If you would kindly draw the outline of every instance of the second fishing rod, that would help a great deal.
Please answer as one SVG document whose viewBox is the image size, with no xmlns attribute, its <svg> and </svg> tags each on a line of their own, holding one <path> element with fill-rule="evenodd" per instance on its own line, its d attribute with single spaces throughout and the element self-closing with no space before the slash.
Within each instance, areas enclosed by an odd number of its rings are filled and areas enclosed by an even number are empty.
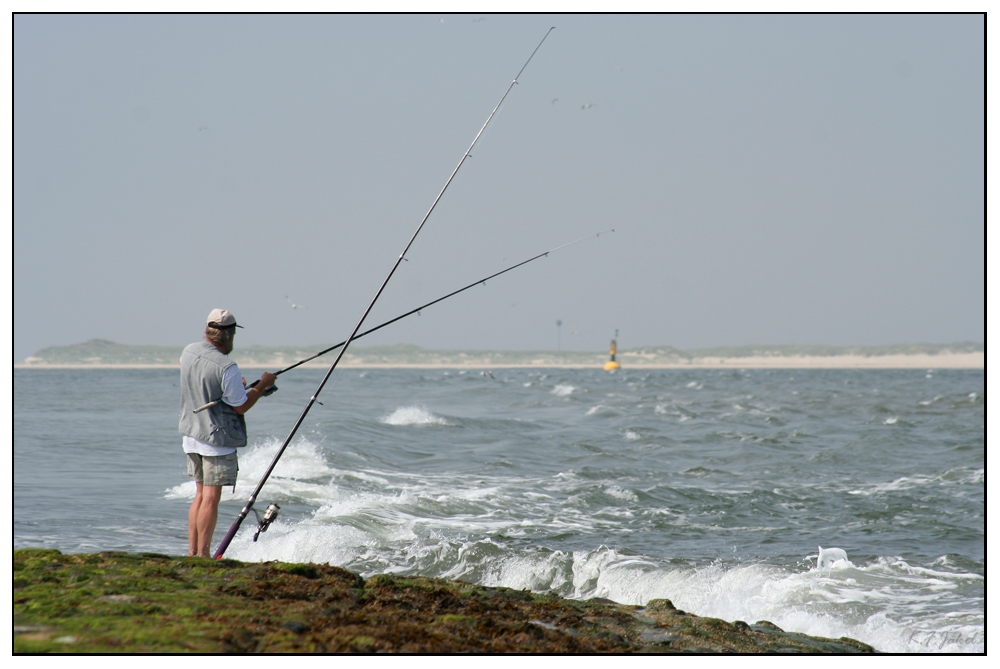
<svg viewBox="0 0 1000 669">
<path fill-rule="evenodd" d="M 398 257 L 353 331 L 345 342 L 336 358 L 302 412 L 244 507 L 218 547 L 214 555 L 216 559 L 221 558 L 235 536 L 243 521 L 250 512 L 261 490 L 280 458 L 312 407 L 351 343 L 356 337 L 366 319 L 392 277 L 457 173 L 470 155 L 472 150 L 529 63 L 554 28 L 550 28 L 522 67 L 497 104 L 437 196 Z M 260 524 L 261 532 L 270 521 L 266 518 Z"/>
<path fill-rule="evenodd" d="M 490 280 L 550 254 L 554 252 L 585 240 L 600 236 L 604 231 L 559 246 L 534 256 L 469 284 L 461 288 L 411 310 L 355 336 L 356 340 L 375 332 L 402 319 L 422 311 L 427 308 L 479 285 L 483 285 Z M 316 359 L 345 345 L 346 341 L 342 341 L 315 354 L 275 372 L 277 377 L 306 363 Z M 193 410 L 195 414 L 208 409 L 219 403 L 222 399 L 217 399 Z M 258 385 L 259 380 L 246 386 L 248 390 Z M 613 229 L 604 232 L 615 232 Z"/>
</svg>

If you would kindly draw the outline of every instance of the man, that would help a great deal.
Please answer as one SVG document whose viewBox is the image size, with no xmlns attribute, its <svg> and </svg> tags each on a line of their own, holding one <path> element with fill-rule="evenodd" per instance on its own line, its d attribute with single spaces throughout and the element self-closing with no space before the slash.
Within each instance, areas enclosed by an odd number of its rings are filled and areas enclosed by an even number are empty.
<svg viewBox="0 0 1000 669">
<path fill-rule="evenodd" d="M 268 372 L 263 373 L 259 383 L 247 392 L 238 365 L 227 356 L 232 352 L 235 331 L 238 326 L 235 318 L 228 310 L 214 309 L 208 316 L 204 340 L 185 347 L 180 360 L 181 402 L 179 431 L 183 436 L 182 444 L 188 460 L 188 473 L 196 481 L 196 494 L 189 511 L 189 556 L 210 557 L 209 550 L 217 519 L 222 487 L 235 486 L 238 469 L 237 449 L 247 444 L 246 425 L 243 415 L 275 384 L 276 375 Z M 194 409 L 221 398 L 215 406 L 195 414 Z"/>
</svg>

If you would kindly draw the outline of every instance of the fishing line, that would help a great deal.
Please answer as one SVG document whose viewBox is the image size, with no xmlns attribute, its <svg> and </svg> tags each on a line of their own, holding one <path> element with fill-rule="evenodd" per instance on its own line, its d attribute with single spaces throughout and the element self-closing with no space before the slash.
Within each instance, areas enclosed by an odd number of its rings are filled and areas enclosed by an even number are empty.
<svg viewBox="0 0 1000 669">
<path fill-rule="evenodd" d="M 413 314 L 418 314 L 423 310 L 456 295 L 479 285 L 484 285 L 487 281 L 562 249 L 585 240 L 598 237 L 602 234 L 615 231 L 611 229 L 572 241 L 539 254 L 469 284 L 461 288 L 411 310 L 355 336 L 355 340 L 364 337 Z M 274 373 L 276 377 L 339 348 L 344 345 L 346 341 L 331 346 Z M 193 410 L 195 414 L 214 406 L 220 402 L 221 398 Z M 257 380 L 247 386 L 248 391 L 260 382 Z"/>
<path fill-rule="evenodd" d="M 493 110 L 439 193 L 398 257 L 353 331 L 341 348 L 338 355 L 300 415 L 244 507 L 218 547 L 214 555 L 216 559 L 221 558 L 235 536 L 240 526 L 252 508 L 259 493 L 285 450 L 302 423 L 351 343 L 356 337 L 361 327 L 413 243 L 455 176 L 466 160 L 482 134 L 533 57 L 554 28 L 553 26 L 546 33 L 522 67 Z"/>
</svg>

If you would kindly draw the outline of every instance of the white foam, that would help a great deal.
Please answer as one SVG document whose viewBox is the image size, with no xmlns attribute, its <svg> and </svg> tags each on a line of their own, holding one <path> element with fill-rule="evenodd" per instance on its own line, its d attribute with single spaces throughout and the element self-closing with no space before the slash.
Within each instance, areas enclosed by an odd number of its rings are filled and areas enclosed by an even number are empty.
<svg viewBox="0 0 1000 669">
<path fill-rule="evenodd" d="M 555 386 L 551 392 L 553 394 L 562 397 L 568 396 L 573 393 L 576 389 L 574 386 L 566 384 L 560 384 Z"/>
<path fill-rule="evenodd" d="M 317 483 L 315 479 L 326 479 L 336 472 L 328 466 L 319 446 L 305 438 L 298 438 L 289 444 L 268 479 L 269 494 L 279 501 L 283 499 L 321 498 L 326 495 L 326 483 Z M 272 438 L 262 443 L 251 445 L 238 451 L 239 471 L 235 493 L 232 487 L 223 487 L 221 500 L 248 498 L 273 460 L 283 442 Z M 196 485 L 192 480 L 166 489 L 164 497 L 168 499 L 193 499 L 196 493 Z"/>
<path fill-rule="evenodd" d="M 909 477 L 901 477 L 891 482 L 873 484 L 864 488 L 849 490 L 847 494 L 867 496 L 902 490 L 906 490 L 928 485 L 957 485 L 982 484 L 985 474 L 985 469 L 971 470 L 967 468 L 955 468 L 934 476 L 916 475 Z"/>
<path fill-rule="evenodd" d="M 506 587 L 521 590 L 525 589 L 536 591 L 559 590 L 572 581 L 566 570 L 565 552 L 554 551 L 543 555 L 531 554 L 510 554 L 488 560 L 483 578 L 483 585 L 498 587 Z"/>
<path fill-rule="evenodd" d="M 658 415 L 667 415 L 677 417 L 677 422 L 683 422 L 689 420 L 693 416 L 686 410 L 674 405 L 658 404 L 654 406 L 654 413 Z"/>
<path fill-rule="evenodd" d="M 830 638 L 851 637 L 887 652 L 981 652 L 984 645 L 982 614 L 958 611 L 943 627 L 940 617 L 914 615 L 924 607 L 934 607 L 959 584 L 982 579 L 981 575 L 950 571 L 946 556 L 929 568 L 911 565 L 899 558 L 883 557 L 861 567 L 851 562 L 843 548 L 820 548 L 813 567 L 781 567 L 764 563 L 679 566 L 662 559 L 625 554 L 608 547 L 569 552 L 538 547 L 513 547 L 491 537 L 524 537 L 543 525 L 547 531 L 579 532 L 585 519 L 569 513 L 556 518 L 512 522 L 509 518 L 443 509 L 441 517 L 430 517 L 419 504 L 474 505 L 485 499 L 510 493 L 499 479 L 467 481 L 468 485 L 421 477 L 405 484 L 393 483 L 392 490 L 363 493 L 331 488 L 326 503 L 309 518 L 297 521 L 279 518 L 257 545 L 252 542 L 252 531 L 242 532 L 226 554 L 240 560 L 332 563 L 366 575 L 386 572 L 414 573 L 467 580 L 485 585 L 553 592 L 578 599 L 605 597 L 621 603 L 642 606 L 655 598 L 669 598 L 680 608 L 699 615 L 753 622 L 766 619 L 789 631 Z M 635 493 L 618 485 L 604 485 L 602 492 L 629 504 L 638 499 Z"/>
<path fill-rule="evenodd" d="M 196 493 L 196 485 L 193 481 L 189 481 L 167 489 L 164 493 L 164 499 L 193 499 Z"/>
<path fill-rule="evenodd" d="M 837 548 L 832 548 L 824 549 L 819 545 L 817 559 L 817 568 L 826 568 L 835 566 L 854 566 L 848 559 L 847 553 L 843 549 Z M 839 565 L 836 563 L 844 563 Z"/>
<path fill-rule="evenodd" d="M 939 620 L 910 614 L 915 601 L 933 605 L 944 591 L 933 589 L 933 579 L 964 579 L 978 575 L 907 573 L 913 568 L 886 559 L 865 567 L 857 567 L 844 557 L 823 568 L 797 572 L 767 564 L 725 565 L 719 563 L 703 567 L 676 567 L 641 557 L 624 555 L 606 546 L 590 551 L 502 554 L 487 558 L 485 584 L 521 589 L 550 590 L 578 599 L 605 597 L 624 604 L 643 605 L 654 598 L 669 598 L 680 608 L 700 615 L 751 622 L 768 620 L 789 631 L 830 638 L 845 636 L 868 643 L 885 652 L 981 652 L 984 646 L 982 615 L 957 612 L 954 623 L 943 629 Z M 463 566 L 464 574 L 478 570 L 470 563 Z"/>
<path fill-rule="evenodd" d="M 621 487 L 617 485 L 609 485 L 604 490 L 605 493 L 617 499 L 630 502 L 637 502 L 638 498 L 636 494 L 630 490 Z"/>
<path fill-rule="evenodd" d="M 300 480 L 306 480 L 330 476 L 333 470 L 328 467 L 320 446 L 304 437 L 293 440 L 285 450 L 272 473 L 273 477 Z M 277 454 L 282 442 L 275 438 L 260 445 L 247 448 L 245 453 L 240 453 L 240 478 L 260 479 Z"/>
<path fill-rule="evenodd" d="M 764 564 L 733 566 L 714 565 L 698 569 L 655 570 L 642 579 L 655 586 L 655 590 L 631 587 L 640 594 L 639 598 L 668 597 L 680 608 L 700 615 L 751 622 L 769 620 L 785 630 L 829 638 L 845 636 L 860 640 L 886 652 L 918 652 L 939 651 L 945 648 L 958 652 L 981 652 L 983 647 L 982 628 L 973 616 L 962 614 L 962 625 L 950 632 L 940 628 L 940 622 L 912 615 L 913 606 L 923 598 L 929 606 L 940 599 L 940 591 L 933 590 L 924 575 L 901 580 L 900 567 L 879 563 L 858 569 L 845 559 L 837 561 L 825 568 L 796 573 Z"/>
<path fill-rule="evenodd" d="M 446 420 L 431 413 L 422 407 L 410 406 L 406 407 L 401 407 L 380 419 L 382 423 L 399 426 L 420 425 L 451 425 Z"/>
<path fill-rule="evenodd" d="M 340 525 L 300 524 L 288 525 L 279 517 L 255 544 L 253 540 L 252 526 L 238 534 L 226 552 L 227 557 L 249 562 L 265 562 L 275 560 L 298 563 L 326 563 L 336 565 L 350 564 L 364 559 L 377 549 L 377 543 L 368 533 L 350 526 Z"/>
</svg>

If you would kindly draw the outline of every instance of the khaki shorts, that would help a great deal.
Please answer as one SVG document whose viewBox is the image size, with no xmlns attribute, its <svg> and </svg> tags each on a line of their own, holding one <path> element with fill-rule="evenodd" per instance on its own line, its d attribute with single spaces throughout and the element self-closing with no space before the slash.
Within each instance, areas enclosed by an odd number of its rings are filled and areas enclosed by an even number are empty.
<svg viewBox="0 0 1000 669">
<path fill-rule="evenodd" d="M 188 473 L 195 481 L 207 486 L 235 486 L 238 470 L 237 452 L 221 456 L 205 456 L 195 453 L 187 453 Z"/>
</svg>

